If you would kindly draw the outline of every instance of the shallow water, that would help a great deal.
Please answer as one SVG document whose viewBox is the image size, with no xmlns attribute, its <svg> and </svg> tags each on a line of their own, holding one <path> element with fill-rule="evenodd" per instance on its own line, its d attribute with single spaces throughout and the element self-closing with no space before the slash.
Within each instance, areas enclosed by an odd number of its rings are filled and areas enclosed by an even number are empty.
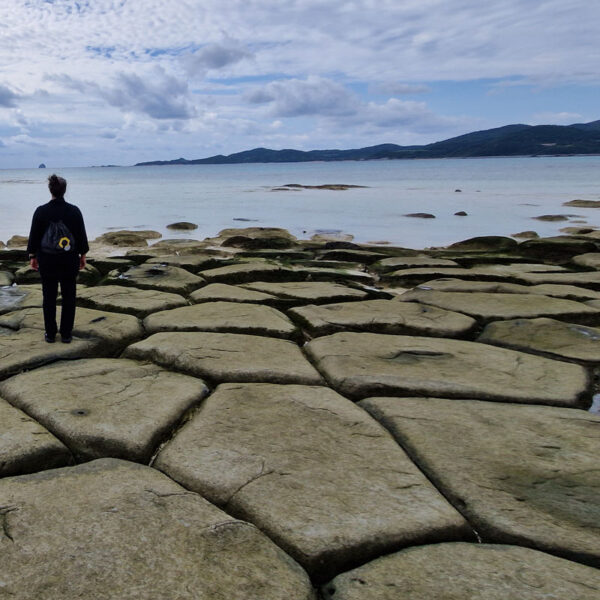
<svg viewBox="0 0 600 600">
<path fill-rule="evenodd" d="M 544 236 L 558 234 L 561 228 L 580 220 L 600 227 L 600 210 L 565 207 L 561 203 L 577 198 L 600 201 L 600 156 L 374 161 L 352 162 L 55 169 L 70 182 L 66 198 L 82 209 L 91 239 L 110 229 L 156 229 L 168 237 L 191 237 L 198 239 L 213 236 L 226 227 L 277 226 L 286 228 L 299 237 L 306 238 L 319 231 L 348 232 L 359 242 L 387 241 L 393 244 L 416 248 L 443 245 L 477 235 L 507 235 L 532 229 Z M 14 234 L 27 235 L 33 210 L 48 199 L 46 179 L 53 169 L 0 170 L 0 240 L 5 241 Z M 310 185 L 341 183 L 368 186 L 344 191 L 317 190 L 275 191 L 271 188 L 291 183 Z M 173 233 L 166 229 L 167 224 L 181 220 L 196 222 L 200 227 L 191 233 Z M 569 214 L 569 221 L 543 222 L 531 219 L 542 214 Z M 436 219 L 409 218 L 402 215 L 417 212 L 433 213 Z M 467 217 L 454 216 L 457 211 L 467 211 Z"/>
</svg>

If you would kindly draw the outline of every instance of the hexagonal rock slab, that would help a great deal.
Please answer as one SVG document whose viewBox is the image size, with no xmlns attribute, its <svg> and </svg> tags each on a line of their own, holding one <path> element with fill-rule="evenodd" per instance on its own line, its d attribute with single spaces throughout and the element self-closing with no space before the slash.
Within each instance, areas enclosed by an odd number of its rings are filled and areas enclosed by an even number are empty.
<svg viewBox="0 0 600 600">
<path fill-rule="evenodd" d="M 546 318 L 537 319 L 520 319 L 491 323 L 487 325 L 477 340 L 481 342 L 530 352 L 544 354 L 556 358 L 566 359 L 591 364 L 600 364 L 600 329 L 587 327 L 582 325 L 572 324 Z"/>
<path fill-rule="evenodd" d="M 589 379 L 586 370 L 580 366 L 473 342 L 433 338 L 361 333 L 339 333 L 313 340 L 306 345 L 306 351 L 334 389 L 347 396 L 356 399 L 372 395 L 432 395 L 450 398 L 474 397 L 487 400 L 570 406 L 586 406 L 589 402 Z"/>
<path fill-rule="evenodd" d="M 63 344 L 59 342 L 52 344 L 45 343 L 43 330 L 31 328 L 21 328 L 16 331 L 11 329 L 0 327 L 0 379 L 20 372 L 27 369 L 31 369 L 60 359 L 72 359 L 93 356 L 102 356 L 106 354 L 103 341 L 97 338 L 91 339 L 80 339 L 74 338 L 72 344 Z"/>
<path fill-rule="evenodd" d="M 360 404 L 382 423 L 399 441 L 434 483 L 474 526 L 484 541 L 525 545 L 598 567 L 600 563 L 600 506 L 597 495 L 600 482 L 597 451 L 600 440 L 600 417 L 579 410 L 499 404 L 466 400 L 371 398 Z"/>
<path fill-rule="evenodd" d="M 357 300 L 362 300 L 367 298 L 367 293 L 363 291 L 345 286 L 336 283 L 324 282 L 286 282 L 282 283 L 254 282 L 255 283 L 243 284 L 241 287 L 252 290 L 273 295 L 282 300 L 291 301 L 298 303 L 303 303 L 317 304 Z"/>
<path fill-rule="evenodd" d="M 505 600 L 547 600 L 553 597 L 566 599 L 595 600 L 600 592 L 600 574 L 595 569 L 533 550 L 516 546 L 483 544 L 471 544 L 458 542 L 431 545 L 407 549 L 392 555 L 380 558 L 368 564 L 338 576 L 322 589 L 324 600 L 397 600 L 404 597 L 413 600 L 449 600 L 466 599 Z"/>
<path fill-rule="evenodd" d="M 217 284 L 210 284 L 193 292 L 190 296 L 190 300 L 196 303 L 220 301 L 232 302 L 255 303 L 267 303 L 278 298 L 273 295 L 246 289 L 232 285 L 215 283 Z"/>
<path fill-rule="evenodd" d="M 510 282 L 516 278 L 505 273 L 498 273 L 476 268 L 469 268 L 451 267 L 447 268 L 441 267 L 439 268 L 421 268 L 403 269 L 384 274 L 382 277 L 385 281 L 391 281 L 397 284 L 402 284 L 417 283 L 433 279 L 450 277 L 466 280 L 472 280 L 505 281 Z"/>
<path fill-rule="evenodd" d="M 159 454 L 154 465 L 178 481 L 239 517 L 252 522 L 305 567 L 316 578 L 322 580 L 354 564 L 360 563 L 389 550 L 416 543 L 462 538 L 471 534 L 462 518 L 428 482 L 384 429 L 349 401 L 327 388 L 257 384 L 242 385 L 228 384 L 219 386 L 194 417 Z"/>
<path fill-rule="evenodd" d="M 146 264 L 157 265 L 166 265 L 178 267 L 185 269 L 193 273 L 197 273 L 202 270 L 216 267 L 225 260 L 225 258 L 209 254 L 194 254 L 190 255 L 180 255 L 156 257 L 148 260 Z"/>
<path fill-rule="evenodd" d="M 127 313 L 142 318 L 154 312 L 185 306 L 189 303 L 183 296 L 158 290 L 143 289 L 118 285 L 107 285 L 78 289 L 77 294 L 77 303 L 82 306 L 102 310 Z"/>
<path fill-rule="evenodd" d="M 0 394 L 10 402 L 32 416 L 67 444 L 79 461 L 105 457 L 123 458 L 146 463 L 158 444 L 171 430 L 186 411 L 208 394 L 208 389 L 200 379 L 167 371 L 158 366 L 124 359 L 88 359 L 60 363 L 18 375 L 0 383 Z"/>
<path fill-rule="evenodd" d="M 43 298 L 40 285 L 27 285 L 25 286 L 20 286 L 0 287 L 0 314 L 11 312 L 23 308 L 42 307 L 43 302 Z"/>
<path fill-rule="evenodd" d="M 290 341 L 251 335 L 223 333 L 189 332 L 166 332 L 155 334 L 144 340 L 128 347 L 122 356 L 129 358 L 152 361 L 163 366 L 196 376 L 219 382 L 249 382 L 294 383 L 310 385 L 321 385 L 325 383 L 320 375 L 306 359 L 297 345 Z"/>
<path fill-rule="evenodd" d="M 455 267 L 459 267 L 459 264 L 452 260 L 438 258 L 434 258 L 429 256 L 417 256 L 413 257 L 405 256 L 394 257 L 386 258 L 377 262 L 373 266 L 373 270 L 385 272 L 403 269 L 418 268 L 438 268 L 442 267 L 446 268 Z"/>
<path fill-rule="evenodd" d="M 24 413 L 0 398 L 0 458 L 0 477 L 24 474 L 67 465 L 73 461 L 68 448 L 42 426 Z M 2 510 L 0 507 L 0 520 Z"/>
<path fill-rule="evenodd" d="M 563 299 L 538 295 L 507 293 L 465 292 L 441 292 L 433 290 L 416 289 L 398 297 L 398 301 L 409 302 L 414 301 L 469 315 L 484 323 L 496 320 L 523 318 L 550 317 L 571 322 L 590 324 L 600 323 L 600 311 L 581 303 Z"/>
<path fill-rule="evenodd" d="M 105 281 L 109 284 L 124 285 L 147 289 L 151 289 L 180 294 L 186 294 L 200 287 L 205 283 L 204 279 L 184 269 L 172 266 L 166 266 L 150 264 L 145 264 L 128 269 L 123 273 L 118 273 L 111 272 Z"/>
<path fill-rule="evenodd" d="M 280 265 L 264 262 L 247 262 L 206 270 L 201 272 L 201 276 L 210 283 L 218 283 L 237 284 L 245 282 L 264 280 L 269 281 L 286 281 L 298 279 L 293 270 Z"/>
<path fill-rule="evenodd" d="M 102 341 L 103 355 L 118 351 L 126 345 L 144 336 L 144 331 L 140 320 L 131 315 L 101 311 L 84 308 L 77 308 L 73 332 L 74 337 L 87 338 L 96 338 Z M 0 327 L 5 327 L 16 330 L 23 328 L 32 328 L 44 331 L 44 322 L 42 310 L 33 308 L 13 312 L 0 316 Z"/>
<path fill-rule="evenodd" d="M 414 289 L 423 290 L 432 290 L 448 292 L 477 292 L 500 293 L 516 293 L 542 295 L 579 301 L 594 299 L 600 299 L 600 292 L 570 285 L 556 285 L 550 284 L 526 285 L 496 282 L 487 282 L 465 281 L 458 279 L 447 278 L 429 281 L 419 285 Z"/>
<path fill-rule="evenodd" d="M 2 563 L 0 569 L 3 593 L 15 600 L 85 598 L 136 600 L 143 598 L 170 598 L 187 599 L 210 598 L 282 600 L 314 600 L 313 591 L 306 575 L 299 566 L 252 525 L 233 519 L 196 494 L 187 491 L 154 469 L 114 459 L 103 459 L 75 467 L 54 470 L 0 481 Z"/>
<path fill-rule="evenodd" d="M 282 338 L 292 338 L 298 334 L 298 330 L 286 315 L 273 308 L 265 306 L 232 302 L 208 302 L 161 312 L 151 315 L 144 320 L 144 327 L 148 332 L 153 333 L 164 331 L 200 331 L 240 333 Z"/>
<path fill-rule="evenodd" d="M 588 253 L 576 256 L 572 258 L 572 263 L 579 266 L 596 270 L 600 270 L 600 253 Z"/>
<path fill-rule="evenodd" d="M 532 285 L 543 284 L 551 284 L 572 285 L 596 290 L 600 290 L 600 271 L 588 271 L 590 272 L 568 273 L 524 273 L 519 276 L 519 283 L 523 283 Z"/>
<path fill-rule="evenodd" d="M 12 273 L 4 271 L 0 271 L 0 286 L 9 286 L 13 283 L 14 279 Z"/>
<path fill-rule="evenodd" d="M 419 335 L 445 337 L 463 337 L 476 327 L 476 321 L 464 315 L 416 303 L 393 302 L 389 300 L 370 300 L 365 301 L 330 304 L 317 306 L 312 305 L 290 309 L 289 314 L 304 326 L 312 336 L 320 336 L 346 330 L 375 332 L 392 334 Z"/>
</svg>

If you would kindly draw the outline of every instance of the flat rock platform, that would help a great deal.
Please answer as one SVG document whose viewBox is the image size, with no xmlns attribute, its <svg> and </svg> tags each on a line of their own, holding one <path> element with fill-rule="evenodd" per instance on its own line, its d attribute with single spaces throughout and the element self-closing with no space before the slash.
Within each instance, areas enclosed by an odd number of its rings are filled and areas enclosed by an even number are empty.
<svg viewBox="0 0 600 600">
<path fill-rule="evenodd" d="M 91 268 L 81 275 L 73 342 L 44 342 L 41 285 L 26 267 L 24 250 L 0 251 L 0 598 L 59 600 L 432 600 L 595 600 L 600 598 L 600 359 L 600 238 L 581 234 L 523 242 L 491 235 L 424 251 L 322 239 L 299 240 L 281 228 L 227 229 L 209 240 L 164 240 L 140 249 L 92 242 Z"/>
</svg>

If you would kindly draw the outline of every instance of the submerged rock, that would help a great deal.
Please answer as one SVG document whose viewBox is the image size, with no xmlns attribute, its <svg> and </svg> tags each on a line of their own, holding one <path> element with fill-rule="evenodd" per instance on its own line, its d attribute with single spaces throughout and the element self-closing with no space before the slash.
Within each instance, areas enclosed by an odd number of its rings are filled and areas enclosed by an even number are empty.
<svg viewBox="0 0 600 600">
<path fill-rule="evenodd" d="M 176 230 L 182 230 L 186 231 L 190 230 L 194 230 L 198 228 L 197 224 L 189 222 L 177 222 L 166 225 L 167 229 Z"/>
</svg>

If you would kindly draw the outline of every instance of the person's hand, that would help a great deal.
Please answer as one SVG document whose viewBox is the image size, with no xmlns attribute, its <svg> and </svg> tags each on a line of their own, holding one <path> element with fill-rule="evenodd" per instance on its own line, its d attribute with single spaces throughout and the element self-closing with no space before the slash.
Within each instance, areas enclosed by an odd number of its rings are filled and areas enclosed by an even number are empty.
<svg viewBox="0 0 600 600">
<path fill-rule="evenodd" d="M 79 266 L 79 270 L 81 270 L 85 268 L 86 264 L 86 255 L 81 255 L 80 257 Z"/>
<path fill-rule="evenodd" d="M 33 257 L 30 260 L 30 266 L 33 270 L 37 271 L 39 270 L 39 266 L 37 258 Z"/>
</svg>

